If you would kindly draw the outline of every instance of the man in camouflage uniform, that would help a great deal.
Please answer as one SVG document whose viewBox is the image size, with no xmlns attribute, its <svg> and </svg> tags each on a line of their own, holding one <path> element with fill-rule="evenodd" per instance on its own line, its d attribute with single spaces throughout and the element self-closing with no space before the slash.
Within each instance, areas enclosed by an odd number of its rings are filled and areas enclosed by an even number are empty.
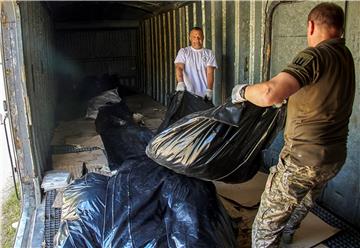
<svg viewBox="0 0 360 248">
<path fill-rule="evenodd" d="M 285 69 L 271 80 L 253 85 L 240 84 L 235 86 L 232 93 L 232 99 L 236 104 L 247 100 L 259 106 L 270 106 L 288 99 L 287 116 L 284 135 L 285 143 L 280 155 L 278 164 L 271 168 L 258 212 L 253 225 L 252 242 L 252 247 L 279 247 L 281 234 L 286 241 L 290 241 L 293 234 L 307 214 L 324 185 L 339 172 L 346 159 L 346 147 L 349 119 L 351 114 L 355 89 L 355 72 L 353 59 L 351 53 L 345 45 L 345 40 L 341 37 L 343 32 L 344 14 L 340 7 L 332 3 L 322 3 L 313 8 L 308 17 L 307 37 L 309 47 L 299 53 Z"/>
</svg>

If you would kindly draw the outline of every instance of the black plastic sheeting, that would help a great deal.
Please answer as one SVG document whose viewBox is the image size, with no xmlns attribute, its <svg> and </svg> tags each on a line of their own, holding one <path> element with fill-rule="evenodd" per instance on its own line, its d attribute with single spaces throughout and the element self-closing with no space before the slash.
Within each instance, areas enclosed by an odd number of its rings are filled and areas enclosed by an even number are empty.
<svg viewBox="0 0 360 248">
<path fill-rule="evenodd" d="M 159 133 L 178 120 L 190 114 L 212 108 L 214 105 L 209 101 L 201 97 L 191 93 L 187 91 L 175 91 L 168 96 L 169 98 L 167 109 L 164 120 L 158 128 L 157 133 Z"/>
<path fill-rule="evenodd" d="M 126 105 L 120 103 L 100 110 L 96 124 L 97 129 L 101 135 L 108 155 L 118 169 L 116 175 L 109 177 L 92 173 L 87 174 L 82 178 L 75 181 L 65 190 L 62 219 L 59 232 L 55 240 L 58 247 L 122 247 L 126 248 L 143 247 L 199 247 L 236 247 L 235 232 L 234 225 L 217 196 L 215 186 L 211 183 L 177 174 L 155 163 L 145 155 L 145 148 L 148 141 L 152 138 L 151 131 L 137 126 L 130 120 Z"/>
<path fill-rule="evenodd" d="M 121 163 L 128 159 L 136 159 L 137 157 L 145 155 L 145 147 L 153 136 L 152 132 L 148 128 L 137 126 L 133 120 L 131 112 L 125 103 L 123 101 L 100 109 L 98 116 L 95 122 L 96 126 L 96 130 L 101 136 L 107 155 L 109 166 L 111 170 L 117 169 Z"/>
<path fill-rule="evenodd" d="M 277 108 L 273 107 L 264 108 L 258 107 L 248 102 L 240 104 L 232 104 L 230 101 L 222 105 L 205 111 L 192 114 L 185 117 L 172 125 L 153 138 L 147 147 L 146 154 L 156 162 L 179 173 L 206 180 L 216 180 L 231 183 L 237 183 L 244 182 L 252 178 L 256 173 L 259 170 L 262 150 L 269 146 L 279 131 L 283 128 L 285 119 L 286 107 Z"/>
</svg>

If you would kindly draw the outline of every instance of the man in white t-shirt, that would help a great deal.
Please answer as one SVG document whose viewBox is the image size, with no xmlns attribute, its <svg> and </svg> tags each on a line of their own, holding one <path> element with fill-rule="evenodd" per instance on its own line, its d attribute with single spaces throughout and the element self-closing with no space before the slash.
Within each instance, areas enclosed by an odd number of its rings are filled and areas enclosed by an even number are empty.
<svg viewBox="0 0 360 248">
<path fill-rule="evenodd" d="M 214 72 L 217 67 L 217 65 L 214 53 L 209 49 L 203 48 L 203 43 L 204 37 L 202 29 L 198 27 L 195 27 L 190 30 L 189 38 L 191 46 L 180 49 L 174 62 L 175 63 L 177 84 L 176 91 L 182 91 L 186 90 L 202 97 L 206 97 L 208 100 L 212 101 L 213 94 Z"/>
</svg>

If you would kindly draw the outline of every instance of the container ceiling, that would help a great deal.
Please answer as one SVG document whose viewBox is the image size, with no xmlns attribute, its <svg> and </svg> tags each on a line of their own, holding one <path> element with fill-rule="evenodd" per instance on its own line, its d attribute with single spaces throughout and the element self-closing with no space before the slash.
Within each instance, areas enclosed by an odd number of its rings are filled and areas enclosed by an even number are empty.
<svg viewBox="0 0 360 248">
<path fill-rule="evenodd" d="M 65 1 L 61 2 L 55 1 L 48 1 L 44 3 L 50 12 L 55 22 L 83 21 L 106 20 L 140 20 L 167 10 L 177 8 L 190 1 Z"/>
</svg>

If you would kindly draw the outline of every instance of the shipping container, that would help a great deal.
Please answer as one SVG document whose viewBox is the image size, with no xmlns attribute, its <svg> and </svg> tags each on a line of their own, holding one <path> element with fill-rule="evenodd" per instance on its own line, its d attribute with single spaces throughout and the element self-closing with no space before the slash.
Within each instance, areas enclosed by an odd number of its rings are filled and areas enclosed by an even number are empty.
<svg viewBox="0 0 360 248">
<path fill-rule="evenodd" d="M 234 84 L 241 83 L 253 84 L 270 78 L 280 72 L 296 53 L 307 46 L 306 37 L 307 13 L 320 1 L 128 1 L 110 2 L 104 1 L 46 2 L 1 2 L 2 57 L 8 107 L 11 123 L 12 138 L 15 150 L 17 171 L 21 184 L 22 213 L 17 232 L 15 247 L 41 247 L 47 233 L 45 219 L 46 209 L 45 205 L 47 194 L 41 188 L 42 180 L 46 172 L 53 169 L 52 158 L 55 149 L 61 149 L 54 144 L 54 134 L 60 123 L 77 119 L 84 113 L 88 99 L 101 89 L 108 89 L 115 84 L 136 94 L 132 104 L 144 109 L 148 100 L 153 108 L 164 108 L 168 102 L 167 95 L 175 90 L 176 84 L 174 60 L 179 48 L 189 45 L 188 36 L 189 30 L 196 25 L 204 30 L 204 46 L 214 51 L 219 68 L 215 71 L 214 104 L 218 105 L 225 102 L 230 95 Z M 345 12 L 346 23 L 344 36 L 354 58 L 356 71 L 356 89 L 352 115 L 350 120 L 346 162 L 340 173 L 327 184 L 318 202 L 322 208 L 355 229 L 360 229 L 360 31 L 360 1 L 337 1 Z M 281 141 L 268 154 L 267 165 L 276 163 Z M 160 115 L 152 121 L 160 121 Z"/>
</svg>

